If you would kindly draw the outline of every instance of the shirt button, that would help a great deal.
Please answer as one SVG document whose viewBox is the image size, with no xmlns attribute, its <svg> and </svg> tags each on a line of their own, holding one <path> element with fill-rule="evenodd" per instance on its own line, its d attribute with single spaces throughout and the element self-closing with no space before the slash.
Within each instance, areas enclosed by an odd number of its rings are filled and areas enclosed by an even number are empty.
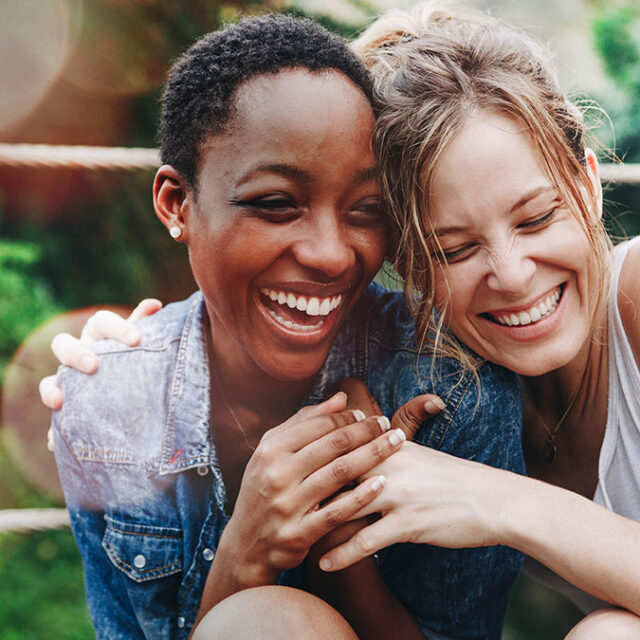
<svg viewBox="0 0 640 640">
<path fill-rule="evenodd" d="M 145 567 L 147 561 L 146 560 L 145 556 L 141 554 L 135 556 L 133 563 L 136 568 L 141 569 Z"/>
<path fill-rule="evenodd" d="M 201 465 L 197 467 L 197 471 L 198 475 L 203 476 L 207 475 L 208 471 L 208 467 L 205 465 Z"/>
<path fill-rule="evenodd" d="M 213 560 L 214 556 L 214 553 L 211 548 L 205 548 L 203 551 L 203 556 L 204 560 L 208 562 Z"/>
<path fill-rule="evenodd" d="M 177 625 L 180 629 L 184 628 L 186 620 L 185 621 L 185 617 L 181 616 L 177 618 Z"/>
</svg>

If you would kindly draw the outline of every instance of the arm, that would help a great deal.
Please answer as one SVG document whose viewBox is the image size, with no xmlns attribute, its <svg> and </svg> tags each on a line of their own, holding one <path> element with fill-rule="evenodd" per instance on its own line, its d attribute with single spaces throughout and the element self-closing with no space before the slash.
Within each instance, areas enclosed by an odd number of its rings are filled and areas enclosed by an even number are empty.
<svg viewBox="0 0 640 640">
<path fill-rule="evenodd" d="M 543 482 L 427 449 L 411 443 L 405 443 L 401 451 L 375 470 L 387 477 L 385 489 L 362 513 L 381 511 L 383 517 L 351 538 L 349 542 L 324 556 L 321 566 L 326 570 L 339 569 L 390 544 L 406 541 L 456 547 L 465 547 L 501 544 L 515 548 L 533 557 L 578 587 L 601 599 L 640 614 L 640 524 L 615 514 L 572 492 Z"/>
<path fill-rule="evenodd" d="M 223 533 L 207 579 L 196 623 L 216 604 L 233 593 L 251 587 L 274 584 L 282 570 L 295 567 L 303 561 L 312 545 L 334 527 L 348 520 L 383 488 L 377 474 L 365 484 L 327 504 L 320 505 L 340 489 L 398 449 L 402 441 L 399 432 L 382 433 L 382 423 L 375 417 L 356 421 L 353 412 L 345 410 L 345 394 L 337 394 L 318 406 L 305 408 L 281 425 L 267 432 L 247 465 L 232 516 Z"/>
</svg>

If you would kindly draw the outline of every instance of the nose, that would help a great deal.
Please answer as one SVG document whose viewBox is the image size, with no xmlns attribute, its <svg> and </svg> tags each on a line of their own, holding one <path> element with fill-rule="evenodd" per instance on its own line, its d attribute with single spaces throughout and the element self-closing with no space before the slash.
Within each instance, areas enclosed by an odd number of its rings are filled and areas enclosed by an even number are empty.
<svg viewBox="0 0 640 640">
<path fill-rule="evenodd" d="M 327 278 L 334 278 L 340 276 L 356 263 L 356 252 L 347 229 L 341 224 L 339 215 L 333 212 L 328 215 L 319 216 L 309 224 L 304 226 L 301 236 L 293 247 L 293 253 L 297 262 L 307 268 L 320 274 Z"/>
<path fill-rule="evenodd" d="M 489 271 L 486 284 L 492 289 L 504 293 L 516 295 L 526 291 L 536 269 L 535 261 L 516 244 L 512 244 L 501 249 L 493 251 L 489 256 Z"/>
</svg>

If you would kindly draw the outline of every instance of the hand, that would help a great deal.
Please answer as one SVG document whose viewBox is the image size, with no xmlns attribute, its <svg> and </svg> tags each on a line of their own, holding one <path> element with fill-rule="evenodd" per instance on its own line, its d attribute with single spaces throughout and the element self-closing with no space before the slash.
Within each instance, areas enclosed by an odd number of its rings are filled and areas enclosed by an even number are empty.
<svg viewBox="0 0 640 640">
<path fill-rule="evenodd" d="M 97 312 L 89 318 L 82 331 L 80 339 L 74 337 L 66 333 L 59 334 L 54 337 L 51 344 L 52 351 L 61 363 L 88 374 L 95 373 L 98 367 L 98 357 L 88 349 L 87 345 L 96 340 L 103 338 L 110 338 L 131 346 L 137 345 L 140 340 L 140 334 L 134 322 L 154 313 L 162 307 L 162 303 L 154 299 L 145 299 L 139 303 L 126 320 L 113 312 L 104 310 Z M 42 402 L 51 409 L 56 410 L 61 408 L 63 402 L 62 393 L 58 386 L 55 374 L 44 378 L 39 382 L 39 390 Z"/>
<path fill-rule="evenodd" d="M 294 567 L 302 562 L 313 544 L 332 529 L 350 519 L 380 493 L 385 480 L 376 475 L 324 505 L 325 501 L 347 484 L 368 471 L 399 449 L 405 438 L 401 431 L 389 431 L 388 420 L 375 416 L 358 420 L 353 411 L 346 410 L 346 398 L 342 392 L 319 405 L 304 408 L 284 423 L 266 432 L 247 465 L 232 516 L 223 533 L 210 575 L 211 583 L 203 606 L 208 607 L 239 589 L 273 583 L 281 570 Z"/>
<path fill-rule="evenodd" d="M 492 545 L 501 543 L 499 531 L 500 515 L 500 487 L 506 487 L 513 474 L 471 461 L 465 460 L 407 441 L 398 452 L 375 468 L 374 472 L 386 476 L 385 490 L 356 515 L 360 517 L 377 511 L 383 517 L 356 533 L 346 542 L 323 556 L 319 566 L 327 572 L 344 568 L 389 545 L 401 542 L 422 543 L 454 548 Z"/>
<path fill-rule="evenodd" d="M 391 426 L 402 430 L 408 440 L 412 440 L 423 422 L 445 408 L 445 404 L 438 396 L 431 394 L 423 394 L 413 398 L 401 406 L 391 419 Z M 365 384 L 356 378 L 347 378 L 341 383 L 340 387 L 348 396 L 347 408 L 354 410 L 359 409 L 367 416 L 378 415 L 382 413 L 375 399 L 370 393 Z"/>
</svg>

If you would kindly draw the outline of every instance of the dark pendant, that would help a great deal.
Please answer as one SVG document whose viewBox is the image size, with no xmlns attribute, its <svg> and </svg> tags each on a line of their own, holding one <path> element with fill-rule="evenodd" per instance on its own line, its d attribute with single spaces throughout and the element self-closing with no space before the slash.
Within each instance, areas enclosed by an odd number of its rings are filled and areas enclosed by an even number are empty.
<svg viewBox="0 0 640 640">
<path fill-rule="evenodd" d="M 557 453 L 557 448 L 555 444 L 551 441 L 547 441 L 544 446 L 543 450 L 543 454 L 545 462 L 549 464 L 553 463 L 556 457 Z"/>
</svg>

